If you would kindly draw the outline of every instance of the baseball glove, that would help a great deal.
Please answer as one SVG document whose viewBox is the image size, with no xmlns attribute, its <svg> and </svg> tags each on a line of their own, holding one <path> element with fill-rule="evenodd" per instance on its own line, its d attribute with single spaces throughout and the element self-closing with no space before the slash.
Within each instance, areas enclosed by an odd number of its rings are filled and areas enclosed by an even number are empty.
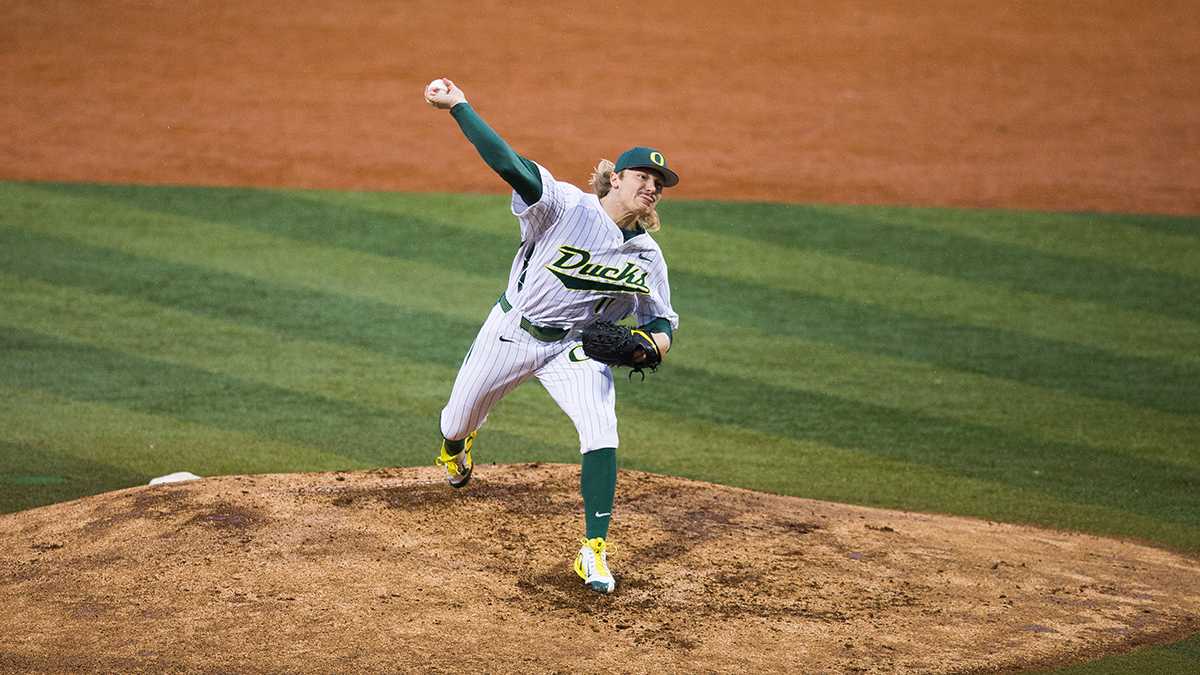
<svg viewBox="0 0 1200 675">
<path fill-rule="evenodd" d="M 635 372 L 645 377 L 643 369 L 648 368 L 653 372 L 660 364 L 662 359 L 655 342 L 646 331 L 627 327 L 608 321 L 599 321 L 584 328 L 581 339 L 585 354 L 592 359 L 613 366 L 631 367 L 630 378 Z"/>
</svg>

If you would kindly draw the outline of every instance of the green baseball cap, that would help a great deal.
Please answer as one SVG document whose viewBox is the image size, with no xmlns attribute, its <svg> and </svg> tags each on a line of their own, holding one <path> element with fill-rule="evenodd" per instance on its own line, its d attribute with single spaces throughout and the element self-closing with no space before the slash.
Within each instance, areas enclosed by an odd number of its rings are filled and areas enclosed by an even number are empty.
<svg viewBox="0 0 1200 675">
<path fill-rule="evenodd" d="M 680 181 L 678 175 L 669 168 L 665 156 L 660 152 L 650 147 L 636 146 L 622 153 L 616 162 L 614 171 L 618 172 L 625 169 L 640 168 L 655 170 L 662 175 L 664 187 L 673 187 Z"/>
</svg>

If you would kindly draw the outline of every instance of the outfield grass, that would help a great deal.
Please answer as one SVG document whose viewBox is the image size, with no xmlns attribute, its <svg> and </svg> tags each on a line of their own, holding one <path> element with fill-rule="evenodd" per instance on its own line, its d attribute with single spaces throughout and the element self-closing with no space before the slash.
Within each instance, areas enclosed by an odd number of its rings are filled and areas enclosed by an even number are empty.
<svg viewBox="0 0 1200 675">
<path fill-rule="evenodd" d="M 1197 556 L 1200 548 L 1200 218 L 666 202 L 660 240 L 670 264 L 674 300 L 683 322 L 667 366 L 643 383 L 619 384 L 623 466 L 792 495 L 885 507 L 951 513 L 1136 539 Z M 466 347 L 501 289 L 518 239 L 505 199 L 496 197 L 0 183 L 0 510 L 11 511 L 131 485 L 179 469 L 204 475 L 427 464 L 436 448 L 438 414 Z M 530 385 L 500 404 L 480 438 L 477 462 L 577 461 L 575 433 L 544 392 Z M 1195 641 L 1139 653 L 1129 662 L 1195 658 Z"/>
</svg>

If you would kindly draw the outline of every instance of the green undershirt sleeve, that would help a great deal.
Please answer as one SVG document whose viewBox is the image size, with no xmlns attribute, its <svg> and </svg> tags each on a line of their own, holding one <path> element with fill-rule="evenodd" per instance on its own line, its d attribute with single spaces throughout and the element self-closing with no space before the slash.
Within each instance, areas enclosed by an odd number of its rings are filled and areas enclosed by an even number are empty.
<svg viewBox="0 0 1200 675">
<path fill-rule="evenodd" d="M 512 187 L 527 205 L 533 205 L 541 199 L 543 187 L 539 170 L 533 162 L 517 154 L 473 109 L 468 102 L 456 104 L 450 111 L 463 133 L 474 146 L 486 163 Z"/>
<path fill-rule="evenodd" d="M 673 340 L 673 331 L 669 320 L 665 318 L 659 317 L 644 325 L 641 328 L 649 333 L 665 333 L 669 339 Z"/>
</svg>

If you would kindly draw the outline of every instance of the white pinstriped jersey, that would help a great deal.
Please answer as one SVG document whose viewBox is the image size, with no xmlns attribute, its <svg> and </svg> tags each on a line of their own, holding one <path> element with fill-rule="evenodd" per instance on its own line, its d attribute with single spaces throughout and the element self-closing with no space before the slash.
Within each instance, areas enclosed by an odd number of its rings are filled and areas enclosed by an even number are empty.
<svg viewBox="0 0 1200 675">
<path fill-rule="evenodd" d="M 522 241 L 512 266 L 505 295 L 514 308 L 535 325 L 577 330 L 597 320 L 618 321 L 633 313 L 639 326 L 659 317 L 669 320 L 673 330 L 678 327 L 678 317 L 671 305 L 667 268 L 661 249 L 647 232 L 626 241 L 620 229 L 604 210 L 597 196 L 567 183 L 556 181 L 549 171 L 538 165 L 542 183 L 542 198 L 536 203 L 528 206 L 515 191 L 512 198 L 512 212 L 519 219 Z"/>
</svg>

